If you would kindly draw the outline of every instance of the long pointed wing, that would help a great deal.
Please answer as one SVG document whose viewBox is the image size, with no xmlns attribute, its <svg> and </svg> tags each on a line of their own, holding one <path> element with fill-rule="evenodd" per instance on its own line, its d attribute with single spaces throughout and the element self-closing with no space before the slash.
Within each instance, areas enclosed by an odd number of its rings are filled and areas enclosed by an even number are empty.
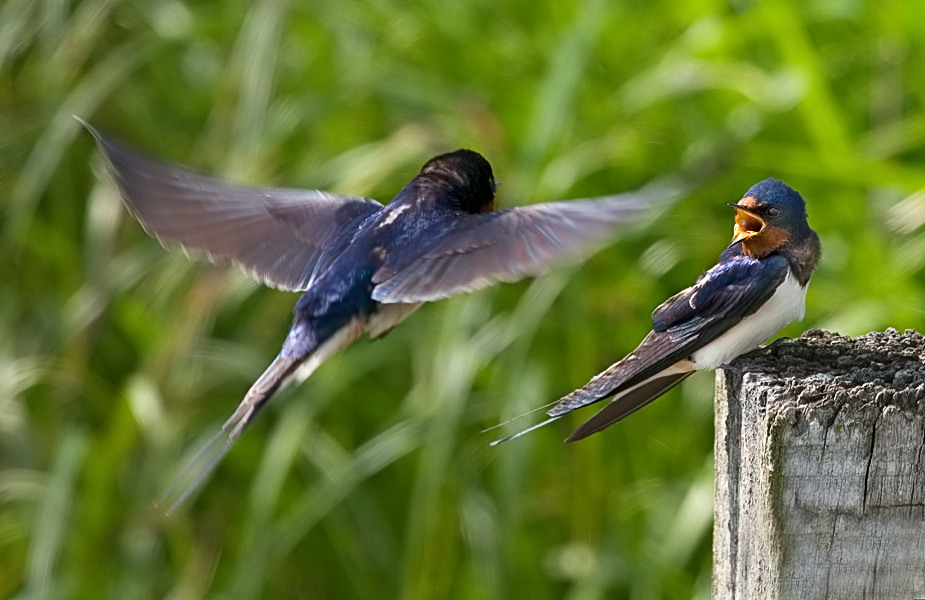
<svg viewBox="0 0 925 600">
<path fill-rule="evenodd" d="M 499 281 L 510 282 L 544 273 L 557 264 L 581 258 L 603 244 L 619 226 L 636 221 L 663 206 L 671 193 L 658 197 L 649 192 L 632 193 L 596 199 L 538 204 L 484 214 L 464 215 L 442 225 L 443 229 L 428 248 L 411 247 L 391 253 L 374 277 L 373 299 L 385 303 L 431 301 L 482 288 Z"/>
<path fill-rule="evenodd" d="M 128 209 L 148 232 L 166 246 L 177 245 L 193 253 L 200 252 L 213 262 L 232 261 L 259 281 L 276 288 L 293 291 L 304 291 L 309 285 L 314 267 L 327 242 L 341 229 L 382 208 L 381 204 L 373 200 L 312 190 L 242 187 L 194 173 L 178 166 L 149 159 L 121 144 L 105 137 L 84 122 L 97 140 Z"/>
</svg>

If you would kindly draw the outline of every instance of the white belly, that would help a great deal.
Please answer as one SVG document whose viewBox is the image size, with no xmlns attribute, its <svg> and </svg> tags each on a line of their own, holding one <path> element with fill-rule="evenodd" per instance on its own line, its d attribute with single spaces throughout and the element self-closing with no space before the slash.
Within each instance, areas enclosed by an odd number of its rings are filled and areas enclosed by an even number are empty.
<svg viewBox="0 0 925 600">
<path fill-rule="evenodd" d="M 805 310 L 805 300 L 808 284 L 802 287 L 789 271 L 785 280 L 770 299 L 756 312 L 748 316 L 735 326 L 715 340 L 693 353 L 692 358 L 698 370 L 711 370 L 728 363 L 740 355 L 757 347 L 795 319 L 802 320 Z"/>
</svg>

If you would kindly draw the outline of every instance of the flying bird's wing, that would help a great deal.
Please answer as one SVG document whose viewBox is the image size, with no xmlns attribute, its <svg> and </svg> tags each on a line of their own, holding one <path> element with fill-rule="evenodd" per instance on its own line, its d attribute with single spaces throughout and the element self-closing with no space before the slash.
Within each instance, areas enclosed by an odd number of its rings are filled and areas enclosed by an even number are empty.
<svg viewBox="0 0 925 600">
<path fill-rule="evenodd" d="M 304 291 L 310 282 L 314 267 L 326 243 L 343 227 L 381 209 L 382 205 L 373 200 L 312 190 L 242 187 L 191 172 L 178 166 L 149 159 L 122 144 L 109 139 L 84 123 L 99 143 L 111 173 L 128 208 L 147 231 L 166 246 L 177 245 L 188 251 L 203 253 L 212 262 L 232 261 L 259 281 L 276 288 L 293 291 Z"/>
<path fill-rule="evenodd" d="M 626 194 L 601 199 L 546 203 L 475 215 L 465 214 L 441 225 L 444 229 L 428 247 L 406 247 L 390 253 L 374 277 L 373 299 L 387 303 L 410 303 L 438 300 L 462 292 L 474 291 L 499 281 L 511 282 L 544 273 L 555 264 L 579 258 L 603 243 L 618 225 L 638 219 L 662 205 L 643 194 Z"/>
<path fill-rule="evenodd" d="M 722 263 L 709 271 L 693 286 L 673 296 L 653 311 L 653 330 L 632 353 L 592 379 L 588 384 L 564 397 L 547 413 L 552 417 L 558 417 L 611 396 L 615 398 L 576 430 L 567 441 L 574 441 L 586 437 L 624 418 L 650 402 L 688 376 L 693 370 L 693 364 L 685 365 L 678 362 L 690 357 L 696 350 L 716 339 L 748 315 L 754 312 L 768 300 L 785 277 L 789 267 L 785 258 L 777 256 L 760 261 L 744 257 Z"/>
</svg>

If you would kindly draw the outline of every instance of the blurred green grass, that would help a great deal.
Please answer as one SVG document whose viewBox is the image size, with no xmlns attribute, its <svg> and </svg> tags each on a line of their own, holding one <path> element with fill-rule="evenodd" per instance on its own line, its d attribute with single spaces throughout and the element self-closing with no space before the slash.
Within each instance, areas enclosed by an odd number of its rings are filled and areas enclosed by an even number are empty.
<svg viewBox="0 0 925 600">
<path fill-rule="evenodd" d="M 826 252 L 809 291 L 806 320 L 783 333 L 819 326 L 848 334 L 925 326 L 925 94 L 923 5 L 907 2 L 812 1 L 503 3 L 389 2 L 158 2 L 6 0 L 0 14 L 0 323 L 0 598 L 279 598 L 708 598 L 712 503 L 712 379 L 705 373 L 608 432 L 571 447 L 560 444 L 573 423 L 559 423 L 505 446 L 490 449 L 484 428 L 557 398 L 633 348 L 649 328 L 649 311 L 709 267 L 730 236 L 729 203 L 759 179 L 778 176 L 803 192 Z M 194 263 L 148 239 L 91 171 L 93 144 L 71 117 L 74 113 L 152 153 L 245 182 L 323 188 L 387 200 L 435 153 L 459 147 L 479 149 L 495 166 L 503 206 L 628 191 L 667 173 L 696 170 L 704 181 L 650 228 L 626 236 L 581 267 L 424 307 L 382 342 L 359 342 L 326 364 L 305 385 L 286 391 L 242 439 L 196 499 L 167 519 L 151 503 L 277 352 L 297 296 L 259 288 L 236 271 Z"/>
</svg>

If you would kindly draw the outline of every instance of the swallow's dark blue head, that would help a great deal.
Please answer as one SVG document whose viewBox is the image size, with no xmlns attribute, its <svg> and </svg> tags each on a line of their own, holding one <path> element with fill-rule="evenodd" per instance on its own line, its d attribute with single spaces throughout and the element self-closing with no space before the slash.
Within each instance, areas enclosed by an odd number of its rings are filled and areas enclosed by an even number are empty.
<svg viewBox="0 0 925 600">
<path fill-rule="evenodd" d="M 807 235 L 814 235 L 808 225 L 805 201 L 799 193 L 782 182 L 770 178 L 753 185 L 738 203 L 730 204 L 736 212 L 733 240 L 730 245 L 740 242 L 746 254 L 758 258 L 768 255 L 786 245 L 802 241 Z"/>
<path fill-rule="evenodd" d="M 457 208 L 473 214 L 488 212 L 494 210 L 494 196 L 497 185 L 494 179 L 491 167 L 487 160 L 478 153 L 470 150 L 462 149 L 434 157 L 424 165 L 419 176 L 441 186 L 445 186 L 450 202 Z"/>
</svg>

